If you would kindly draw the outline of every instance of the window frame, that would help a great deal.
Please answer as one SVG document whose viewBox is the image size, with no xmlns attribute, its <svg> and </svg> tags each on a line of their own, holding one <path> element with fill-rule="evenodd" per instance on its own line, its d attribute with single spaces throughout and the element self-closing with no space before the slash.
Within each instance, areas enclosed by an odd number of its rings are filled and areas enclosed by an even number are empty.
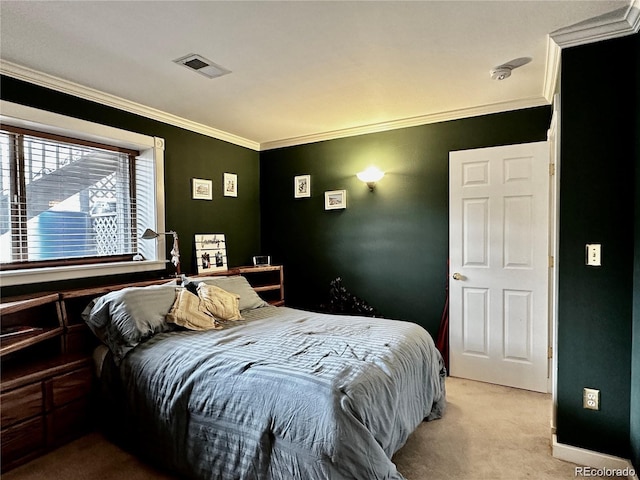
<svg viewBox="0 0 640 480">
<path fill-rule="evenodd" d="M 145 216 L 139 216 L 137 228 L 139 236 L 146 227 L 158 231 L 164 231 L 164 139 L 141 134 L 54 113 L 6 101 L 0 99 L 0 123 L 14 127 L 37 131 L 97 143 L 139 151 L 139 158 L 151 160 L 153 164 L 154 189 L 152 202 L 155 208 Z M 0 282 L 5 286 L 29 284 L 90 277 L 153 271 L 165 269 L 168 260 L 164 258 L 165 246 L 165 236 L 159 236 L 156 242 L 145 242 L 144 248 L 146 260 L 138 261 L 101 262 L 88 264 L 51 266 L 0 271 Z"/>
<path fill-rule="evenodd" d="M 10 150 L 14 151 L 15 159 L 18 164 L 17 168 L 12 164 L 11 170 L 14 176 L 11 180 L 14 190 L 20 190 L 21 194 L 13 191 L 12 195 L 24 197 L 19 200 L 22 211 L 14 215 L 12 211 L 11 218 L 11 224 L 19 223 L 19 231 L 11 236 L 12 250 L 16 249 L 20 252 L 27 251 L 28 239 L 27 226 L 24 221 L 18 222 L 18 218 L 26 218 L 28 207 L 26 194 L 23 162 L 27 161 L 24 148 L 25 140 L 29 138 L 44 142 L 53 142 L 53 144 L 93 148 L 127 156 L 127 168 L 129 172 L 128 192 L 130 196 L 135 197 L 136 185 L 135 175 L 137 158 L 141 155 L 139 151 L 118 146 L 105 144 L 18 127 L 0 122 L 0 131 L 9 135 Z M 63 265 L 104 263 L 118 261 L 127 261 L 133 254 L 118 253 L 113 255 L 72 257 L 35 260 L 16 260 L 5 263 L 0 263 L 0 271 L 44 267 L 54 267 Z M 135 248 L 131 251 L 138 251 L 135 237 L 130 244 Z M 23 186 L 17 189 L 16 184 Z"/>
</svg>

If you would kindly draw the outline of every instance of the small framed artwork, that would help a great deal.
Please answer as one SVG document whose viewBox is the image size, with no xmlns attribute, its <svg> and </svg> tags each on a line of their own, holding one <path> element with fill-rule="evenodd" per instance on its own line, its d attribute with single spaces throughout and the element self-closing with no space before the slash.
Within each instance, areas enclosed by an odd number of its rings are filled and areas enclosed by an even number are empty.
<svg viewBox="0 0 640 480">
<path fill-rule="evenodd" d="M 259 255 L 261 256 L 253 256 L 253 262 L 254 266 L 267 266 L 271 264 L 271 257 L 269 256 Z"/>
<path fill-rule="evenodd" d="M 227 260 L 226 243 L 224 234 L 195 234 L 195 245 L 196 257 L 198 268 L 198 274 L 216 271 L 228 270 Z"/>
<path fill-rule="evenodd" d="M 230 173 L 224 173 L 223 186 L 224 196 L 237 197 L 237 175 Z"/>
<path fill-rule="evenodd" d="M 310 175 L 303 175 L 299 176 L 294 176 L 294 198 L 302 198 L 311 196 L 310 181 Z"/>
<path fill-rule="evenodd" d="M 346 190 L 337 190 L 333 191 L 325 191 L 325 210 L 340 209 L 346 209 Z"/>
<path fill-rule="evenodd" d="M 195 199 L 208 200 L 212 200 L 212 180 L 193 178 L 192 181 L 192 198 Z"/>
</svg>

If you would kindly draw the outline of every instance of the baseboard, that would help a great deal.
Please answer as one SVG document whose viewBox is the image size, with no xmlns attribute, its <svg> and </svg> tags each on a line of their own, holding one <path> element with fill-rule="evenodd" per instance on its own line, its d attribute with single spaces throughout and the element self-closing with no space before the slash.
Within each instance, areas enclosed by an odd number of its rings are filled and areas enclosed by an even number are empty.
<svg viewBox="0 0 640 480">
<path fill-rule="evenodd" d="M 578 465 L 599 469 L 628 472 L 629 474 L 626 478 L 629 480 L 639 480 L 638 473 L 634 469 L 630 461 L 626 459 L 597 452 L 569 445 L 558 443 L 556 434 L 552 434 L 552 456 L 555 458 L 577 464 Z"/>
</svg>

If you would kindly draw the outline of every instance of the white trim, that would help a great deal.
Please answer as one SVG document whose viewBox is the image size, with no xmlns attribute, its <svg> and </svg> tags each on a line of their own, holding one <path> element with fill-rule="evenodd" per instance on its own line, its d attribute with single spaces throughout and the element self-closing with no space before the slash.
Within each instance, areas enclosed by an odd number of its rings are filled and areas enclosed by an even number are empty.
<svg viewBox="0 0 640 480">
<path fill-rule="evenodd" d="M 569 462 L 598 469 L 606 469 L 623 470 L 627 469 L 634 474 L 627 477 L 630 480 L 638 480 L 638 472 L 635 471 L 630 461 L 626 459 L 581 448 L 559 443 L 555 434 L 552 434 L 552 457 Z"/>
<path fill-rule="evenodd" d="M 558 314 L 559 256 L 560 207 L 560 170 L 561 160 L 560 156 L 561 132 L 561 93 L 554 95 L 552 120 L 549 131 L 550 143 L 553 149 L 550 153 L 554 166 L 554 174 L 550 183 L 551 187 L 550 236 L 550 254 L 554 259 L 554 266 L 551 271 L 549 280 L 550 296 L 549 319 L 550 323 L 550 345 L 552 349 L 551 368 L 550 372 L 552 403 L 551 432 L 556 434 L 557 418 L 557 392 L 558 370 Z"/>
<path fill-rule="evenodd" d="M 47 74 L 0 59 L 0 73 L 24 81 L 65 93 L 159 121 L 257 151 L 261 151 L 347 137 L 381 132 L 403 128 L 466 118 L 551 104 L 544 96 L 460 109 L 385 122 L 271 141 L 261 143 L 240 137 L 155 109 Z"/>
<path fill-rule="evenodd" d="M 153 162 L 153 175 L 155 179 L 155 188 L 148 201 L 156 207 L 152 210 L 139 212 L 139 221 L 143 223 L 140 227 L 164 231 L 164 139 L 99 124 L 11 102 L 0 100 L 0 122 L 11 125 L 93 141 L 140 150 L 140 158 L 145 158 Z M 164 269 L 166 263 L 163 259 L 165 248 L 165 239 L 162 235 L 157 241 L 139 246 L 139 252 L 144 254 L 148 261 L 117 262 L 100 264 L 74 265 L 28 269 L 0 271 L 0 281 L 3 286 L 18 285 L 88 277 L 140 272 Z"/>
<path fill-rule="evenodd" d="M 551 103 L 541 96 L 513 101 L 504 102 L 437 113 L 373 124 L 320 133 L 261 143 L 261 151 L 322 141 L 373 133 L 377 133 L 397 129 L 468 118 L 479 116 L 547 105 Z"/>
<path fill-rule="evenodd" d="M 54 90 L 112 107 L 159 121 L 234 144 L 259 151 L 260 143 L 229 133 L 146 106 L 66 80 L 0 59 L 0 74 L 5 75 Z"/>
<path fill-rule="evenodd" d="M 11 102 L 0 100 L 0 122 L 13 126 L 39 130 L 61 135 L 102 143 L 116 143 L 120 146 L 136 150 L 156 148 L 156 141 L 153 137 L 117 128 L 91 122 Z M 163 149 L 163 139 L 159 147 Z"/>
<path fill-rule="evenodd" d="M 628 6 L 568 27 L 562 28 L 550 34 L 551 38 L 562 48 L 592 43 L 638 33 L 640 26 L 640 0 L 633 0 Z"/>
<path fill-rule="evenodd" d="M 627 16 L 627 20 L 635 33 L 638 33 L 640 30 L 640 0 L 632 0 Z"/>
<path fill-rule="evenodd" d="M 555 279 L 557 271 L 555 264 L 555 258 L 557 253 L 556 230 L 557 217 L 556 214 L 556 177 L 555 173 L 557 158 L 557 152 L 558 110 L 558 106 L 554 101 L 551 123 L 547 133 L 547 140 L 549 144 L 549 166 L 550 170 L 549 179 L 549 206 L 548 243 L 549 248 L 548 253 L 549 257 L 554 259 L 553 265 L 549 262 L 548 281 L 548 347 L 552 352 L 556 352 L 555 337 L 555 314 L 556 298 Z M 555 359 L 558 355 L 552 355 L 548 360 L 548 379 L 547 392 L 552 393 L 552 399 L 555 398 Z M 552 414 L 551 425 L 553 431 L 555 419 Z M 553 174 L 550 173 L 552 168 L 554 169 Z M 555 409 L 552 409 L 552 413 L 555 413 Z"/>
<path fill-rule="evenodd" d="M 66 80 L 0 59 L 0 73 L 11 77 L 149 118 L 257 151 L 261 151 L 316 142 L 428 124 L 545 105 L 549 105 L 556 91 L 560 65 L 560 50 L 567 47 L 591 43 L 637 33 L 640 28 L 640 0 L 632 0 L 628 7 L 552 32 L 549 36 L 547 47 L 547 60 L 542 97 L 480 106 L 343 129 L 270 141 L 261 143 L 210 127 L 199 123 Z"/>
<path fill-rule="evenodd" d="M 559 80 L 561 65 L 561 49 L 553 39 L 549 36 L 547 36 L 547 47 L 546 58 L 545 75 L 543 89 L 543 97 L 550 103 L 552 103 L 554 95 L 559 91 Z"/>
<path fill-rule="evenodd" d="M 148 261 L 114 262 L 110 263 L 81 265 L 38 268 L 19 270 L 5 271 L 0 275 L 1 282 L 3 287 L 65 280 L 83 278 L 143 272 L 156 271 L 166 268 L 166 261 L 159 261 Z"/>
<path fill-rule="evenodd" d="M 558 92 L 559 88 L 558 82 L 561 62 L 561 50 L 564 48 L 617 38 L 637 33 L 640 29 L 640 0 L 632 0 L 629 6 L 585 21 L 574 25 L 557 30 L 548 35 L 547 42 L 546 65 L 543 94 L 550 104 L 553 99 L 553 95 Z"/>
</svg>

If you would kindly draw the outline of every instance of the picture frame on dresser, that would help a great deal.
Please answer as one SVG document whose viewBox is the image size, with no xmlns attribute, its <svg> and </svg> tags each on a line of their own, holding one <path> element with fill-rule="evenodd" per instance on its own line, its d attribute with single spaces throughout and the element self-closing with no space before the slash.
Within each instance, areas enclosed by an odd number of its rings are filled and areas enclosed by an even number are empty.
<svg viewBox="0 0 640 480">
<path fill-rule="evenodd" d="M 225 235 L 220 233 L 214 234 L 195 234 L 194 236 L 197 267 L 198 274 L 204 274 L 219 271 L 224 271 L 228 269 L 227 258 L 227 251 Z"/>
<path fill-rule="evenodd" d="M 256 266 L 266 266 L 271 265 L 271 256 L 265 255 L 256 255 L 258 256 L 253 256 L 253 265 Z"/>
</svg>

